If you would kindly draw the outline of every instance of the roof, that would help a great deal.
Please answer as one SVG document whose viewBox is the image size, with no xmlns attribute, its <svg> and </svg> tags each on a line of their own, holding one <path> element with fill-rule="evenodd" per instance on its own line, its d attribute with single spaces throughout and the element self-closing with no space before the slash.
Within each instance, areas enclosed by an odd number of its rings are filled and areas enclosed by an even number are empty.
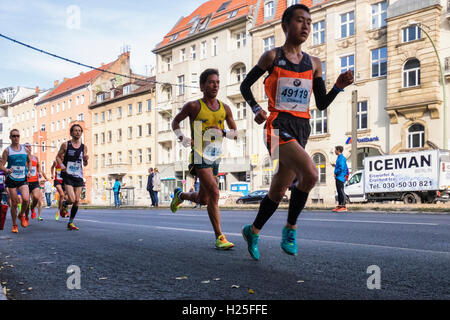
<svg viewBox="0 0 450 320">
<path fill-rule="evenodd" d="M 274 16 L 267 19 L 265 19 L 264 14 L 264 1 L 262 1 L 258 8 L 258 12 L 256 14 L 256 22 L 254 27 L 258 27 L 275 21 L 281 20 L 282 16 L 284 12 L 287 8 L 287 1 L 283 0 L 274 0 L 276 5 L 275 12 Z M 331 0 L 316 1 L 310 0 L 301 0 L 300 3 L 305 5 L 309 8 L 312 8 L 331 1 Z"/>
<path fill-rule="evenodd" d="M 389 6 L 387 12 L 387 17 L 390 18 L 396 17 L 404 14 L 409 13 L 432 6 L 436 5 L 440 5 L 440 0 L 400 0 Z"/>
<path fill-rule="evenodd" d="M 224 24 L 252 14 L 252 10 L 258 1 L 259 0 L 211 0 L 204 3 L 186 17 L 180 18 L 173 28 L 165 35 L 163 40 L 156 46 L 155 50 L 162 48 L 168 45 L 179 41 L 214 28 Z"/>
<path fill-rule="evenodd" d="M 73 78 L 68 79 L 57 86 L 44 97 L 39 103 L 42 103 L 61 94 L 83 86 L 88 84 L 99 75 L 103 72 L 99 70 L 92 70 L 86 73 L 82 73 L 78 76 Z M 98 68 L 102 70 L 105 70 L 115 62 L 112 62 Z"/>
</svg>

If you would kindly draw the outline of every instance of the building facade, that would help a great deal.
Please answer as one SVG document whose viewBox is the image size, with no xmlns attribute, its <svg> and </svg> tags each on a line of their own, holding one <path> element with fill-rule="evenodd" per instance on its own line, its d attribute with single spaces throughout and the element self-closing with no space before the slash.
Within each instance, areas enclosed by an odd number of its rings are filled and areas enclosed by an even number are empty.
<svg viewBox="0 0 450 320">
<path fill-rule="evenodd" d="M 124 74 L 126 75 L 131 74 L 129 62 L 129 52 L 119 55 L 117 60 L 107 64 L 103 64 L 98 70 L 93 70 L 85 73 L 81 72 L 79 76 L 72 78 L 65 78 L 62 83 L 55 81 L 54 89 L 36 103 L 36 112 L 39 131 L 46 133 L 35 136 L 40 139 L 38 142 L 40 146 L 38 153 L 39 158 L 45 162 L 45 169 L 50 168 L 62 143 L 70 139 L 70 126 L 76 123 L 80 125 L 83 129 L 82 141 L 88 147 L 88 156 L 92 152 L 92 120 L 88 107 L 96 96 L 98 92 L 102 92 L 105 83 L 120 80 L 115 76 L 100 70 L 102 70 Z M 90 203 L 92 195 L 92 164 L 89 164 L 83 171 L 85 177 L 86 197 L 83 202 Z"/>
<path fill-rule="evenodd" d="M 222 191 L 230 190 L 230 186 L 234 184 L 245 183 L 251 171 L 251 154 L 256 152 L 251 151 L 253 118 L 240 93 L 239 87 L 247 72 L 252 66 L 252 41 L 248 30 L 253 27 L 253 17 L 256 10 L 257 1 L 234 0 L 230 1 L 213 0 L 203 4 L 185 18 L 181 18 L 158 46 L 153 51 L 157 57 L 157 88 L 156 114 L 158 135 L 157 140 L 158 164 L 162 179 L 162 201 L 170 201 L 170 194 L 177 185 L 188 191 L 193 184 L 192 178 L 187 174 L 189 150 L 177 142 L 171 128 L 173 117 L 183 106 L 186 102 L 202 98 L 202 94 L 199 88 L 199 79 L 201 72 L 208 68 L 218 69 L 220 76 L 220 89 L 217 98 L 231 107 L 238 128 L 242 133 L 242 137 L 236 141 L 224 141 L 225 154 L 220 166 L 219 187 Z M 190 136 L 190 125 L 186 119 L 180 126 L 186 136 Z"/>
<path fill-rule="evenodd" d="M 315 101 L 311 98 L 311 133 L 306 149 L 314 161 L 319 172 L 319 181 L 310 194 L 310 201 L 314 203 L 333 203 L 335 199 L 334 169 L 331 165 L 335 163 L 334 146 L 344 145 L 344 153 L 353 171 L 363 168 L 363 159 L 368 156 L 426 149 L 443 148 L 443 105 L 438 60 L 428 39 L 409 26 L 412 20 L 418 22 L 428 29 L 442 57 L 442 65 L 449 54 L 449 37 L 445 37 L 449 30 L 447 1 L 382 1 L 376 0 L 342 1 L 301 1 L 310 7 L 312 20 L 310 37 L 303 47 L 304 51 L 321 59 L 324 79 L 328 90 L 332 88 L 339 74 L 350 69 L 354 72 L 355 83 L 339 95 L 327 110 L 321 111 L 315 107 Z M 256 26 L 250 30 L 253 40 L 253 61 L 256 62 L 264 51 L 283 45 L 285 40 L 281 25 L 281 15 L 289 5 L 301 2 L 296 0 L 280 1 L 265 1 L 257 16 Z M 264 153 L 265 160 L 255 169 L 261 188 L 268 188 L 276 164 Z M 357 90 L 357 164 L 351 164 L 352 92 Z M 262 107 L 267 108 L 262 79 L 253 88 Z M 448 93 L 448 79 L 445 87 Z"/>
<path fill-rule="evenodd" d="M 130 205 L 149 205 L 149 194 L 146 190 L 148 171 L 150 167 L 155 167 L 156 161 L 155 114 L 154 108 L 155 102 L 155 90 L 154 77 L 144 80 L 112 87 L 107 91 L 97 94 L 99 98 L 89 106 L 93 121 L 92 127 L 93 141 L 93 148 L 91 153 L 92 175 L 93 181 L 92 204 L 110 205 L 114 203 L 113 193 L 111 189 L 114 184 L 116 178 L 121 180 L 123 204 Z M 105 92 L 109 92 L 108 97 L 104 96 Z"/>
</svg>

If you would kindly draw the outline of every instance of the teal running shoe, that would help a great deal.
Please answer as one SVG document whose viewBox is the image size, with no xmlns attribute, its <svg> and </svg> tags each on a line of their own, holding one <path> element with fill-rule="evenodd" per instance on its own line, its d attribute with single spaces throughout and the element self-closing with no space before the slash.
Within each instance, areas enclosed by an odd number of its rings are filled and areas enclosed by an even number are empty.
<svg viewBox="0 0 450 320">
<path fill-rule="evenodd" d="M 259 236 L 258 234 L 254 234 L 252 231 L 251 225 L 245 225 L 242 229 L 242 234 L 244 238 L 248 245 L 248 251 L 251 257 L 255 260 L 259 260 L 260 258 L 259 250 L 258 248 Z"/>
<path fill-rule="evenodd" d="M 182 192 L 181 188 L 177 187 L 174 191 L 174 196 L 171 202 L 170 207 L 171 211 L 174 213 L 176 212 L 183 201 L 183 200 L 179 199 L 181 198 L 179 197 Z"/>
<path fill-rule="evenodd" d="M 296 238 L 296 229 L 292 229 L 285 227 L 284 227 L 282 232 L 282 236 L 281 247 L 284 252 L 290 255 L 297 255 L 298 250 Z"/>
</svg>

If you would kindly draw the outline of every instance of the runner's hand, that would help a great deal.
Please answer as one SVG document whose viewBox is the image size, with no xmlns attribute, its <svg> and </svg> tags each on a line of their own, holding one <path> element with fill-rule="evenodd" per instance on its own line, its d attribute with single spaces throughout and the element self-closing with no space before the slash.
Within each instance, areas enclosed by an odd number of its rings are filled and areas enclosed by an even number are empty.
<svg viewBox="0 0 450 320">
<path fill-rule="evenodd" d="M 185 136 L 184 135 L 181 139 L 181 142 L 179 139 L 179 141 L 183 146 L 187 148 L 187 147 L 191 147 L 193 144 L 192 140 L 189 138 Z"/>
<path fill-rule="evenodd" d="M 348 70 L 345 72 L 340 74 L 337 80 L 336 79 L 336 84 L 335 84 L 338 89 L 343 89 L 348 86 L 352 84 L 354 81 L 353 72 L 352 70 Z"/>
<path fill-rule="evenodd" d="M 261 124 L 265 122 L 267 119 L 267 114 L 265 110 L 261 109 L 256 115 L 254 119 L 257 124 Z"/>
</svg>

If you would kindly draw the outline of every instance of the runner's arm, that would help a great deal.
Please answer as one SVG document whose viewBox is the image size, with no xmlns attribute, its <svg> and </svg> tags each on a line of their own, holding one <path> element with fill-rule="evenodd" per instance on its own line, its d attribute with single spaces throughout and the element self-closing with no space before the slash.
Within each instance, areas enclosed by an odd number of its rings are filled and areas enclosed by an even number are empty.
<svg viewBox="0 0 450 320">
<path fill-rule="evenodd" d="M 88 164 L 88 159 L 89 159 L 87 146 L 85 145 L 84 144 L 83 159 L 83 166 L 87 166 Z"/>
<path fill-rule="evenodd" d="M 51 178 L 54 179 L 54 171 L 56 164 L 56 159 L 52 164 L 50 172 L 51 174 Z"/>
<path fill-rule="evenodd" d="M 65 171 L 66 167 L 63 164 L 62 158 L 64 155 L 66 151 L 67 142 L 64 142 L 61 146 L 56 157 L 56 160 L 55 160 L 60 166 L 62 168 L 60 169 Z"/>
<path fill-rule="evenodd" d="M 171 125 L 172 129 L 177 137 L 177 141 L 181 142 L 185 147 L 191 146 L 192 140 L 187 137 L 184 134 L 180 128 L 180 123 L 191 115 L 191 111 L 193 107 L 191 102 L 189 102 L 185 104 L 181 110 L 174 118 Z"/>
<path fill-rule="evenodd" d="M 335 84 L 331 90 L 327 94 L 325 84 L 322 77 L 322 67 L 320 59 L 316 57 L 312 57 L 314 68 L 313 90 L 316 102 L 316 105 L 319 110 L 325 110 L 333 102 L 336 97 L 344 88 L 353 83 L 353 74 L 349 69 L 347 72 L 340 74 Z"/>
<path fill-rule="evenodd" d="M 5 166 L 7 162 L 8 155 L 8 151 L 7 147 L 4 151 L 0 160 L 0 170 L 3 170 L 6 174 L 13 172 L 11 171 L 5 167 Z"/>
</svg>

